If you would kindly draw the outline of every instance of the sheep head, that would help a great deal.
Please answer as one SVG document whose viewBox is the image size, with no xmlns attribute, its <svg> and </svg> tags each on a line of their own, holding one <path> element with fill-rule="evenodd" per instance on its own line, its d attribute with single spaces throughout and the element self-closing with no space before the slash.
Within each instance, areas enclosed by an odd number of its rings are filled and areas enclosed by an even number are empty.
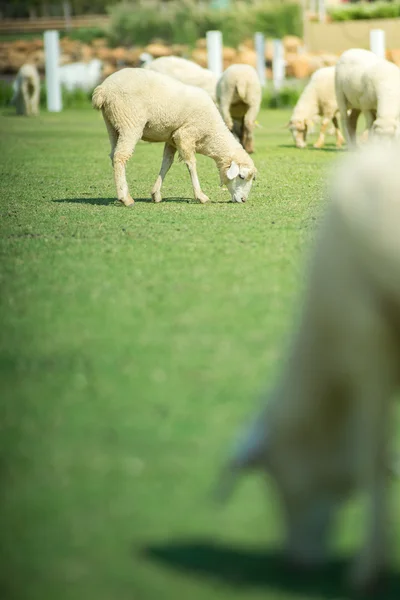
<svg viewBox="0 0 400 600">
<path fill-rule="evenodd" d="M 250 157 L 246 153 L 246 160 L 232 160 L 230 163 L 228 168 L 224 167 L 220 170 L 221 183 L 226 185 L 231 195 L 232 201 L 240 203 L 247 201 L 253 182 L 255 179 L 257 171 Z"/>
</svg>

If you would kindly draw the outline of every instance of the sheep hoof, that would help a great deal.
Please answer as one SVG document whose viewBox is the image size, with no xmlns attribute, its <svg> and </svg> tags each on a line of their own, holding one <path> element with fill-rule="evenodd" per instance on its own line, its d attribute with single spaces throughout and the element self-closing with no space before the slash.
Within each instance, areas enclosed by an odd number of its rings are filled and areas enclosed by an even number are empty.
<svg viewBox="0 0 400 600">
<path fill-rule="evenodd" d="M 319 149 L 323 147 L 323 143 L 316 142 L 313 147 L 317 149 Z"/>
<path fill-rule="evenodd" d="M 153 202 L 158 203 L 162 201 L 162 197 L 160 192 L 156 192 L 151 194 Z"/>
<path fill-rule="evenodd" d="M 126 207 L 130 207 L 134 206 L 135 203 L 131 196 L 129 195 L 128 197 L 124 199 L 120 199 L 120 203 L 121 201 Z"/>
<path fill-rule="evenodd" d="M 197 198 L 200 202 L 201 203 L 203 204 L 209 201 L 209 199 L 205 194 L 201 194 L 203 195 L 197 197 Z"/>
</svg>

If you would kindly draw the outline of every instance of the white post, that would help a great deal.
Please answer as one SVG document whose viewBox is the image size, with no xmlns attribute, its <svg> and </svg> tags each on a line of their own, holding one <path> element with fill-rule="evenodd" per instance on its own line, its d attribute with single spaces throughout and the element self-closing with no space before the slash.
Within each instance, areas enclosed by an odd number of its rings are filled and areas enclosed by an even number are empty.
<svg viewBox="0 0 400 600">
<path fill-rule="evenodd" d="M 265 39 L 263 33 L 257 32 L 254 39 L 256 52 L 257 68 L 258 75 L 261 83 L 262 87 L 265 87 L 266 83 L 265 66 Z"/>
<path fill-rule="evenodd" d="M 218 79 L 222 74 L 223 70 L 222 49 L 222 33 L 219 31 L 209 31 L 206 33 L 207 47 L 208 63 L 208 67 L 216 76 Z"/>
<path fill-rule="evenodd" d="M 71 8 L 70 1 L 68 0 L 64 0 L 63 4 L 63 8 L 65 23 L 65 27 L 66 31 L 72 30 L 71 29 Z"/>
<path fill-rule="evenodd" d="M 47 109 L 51 112 L 60 112 L 62 109 L 62 105 L 61 88 L 59 78 L 59 35 L 58 31 L 46 31 L 44 34 L 45 60 L 46 87 L 47 91 Z"/>
<path fill-rule="evenodd" d="M 273 85 L 276 92 L 281 88 L 284 81 L 285 75 L 285 70 L 284 49 L 282 40 L 278 39 L 273 39 Z"/>
<path fill-rule="evenodd" d="M 374 29 L 370 31 L 370 47 L 371 51 L 375 53 L 378 57 L 382 58 L 386 58 L 385 37 L 385 31 L 381 29 Z"/>
<path fill-rule="evenodd" d="M 325 22 L 326 18 L 326 11 L 325 0 L 318 0 L 318 8 L 319 22 Z"/>
</svg>

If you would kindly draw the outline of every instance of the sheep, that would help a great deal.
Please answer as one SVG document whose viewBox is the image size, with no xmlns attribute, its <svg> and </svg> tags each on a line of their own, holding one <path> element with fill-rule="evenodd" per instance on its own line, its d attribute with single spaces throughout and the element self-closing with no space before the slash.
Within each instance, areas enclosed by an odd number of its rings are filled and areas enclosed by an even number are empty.
<svg viewBox="0 0 400 600">
<path fill-rule="evenodd" d="M 215 102 L 216 98 L 216 92 L 217 78 L 212 71 L 204 68 L 192 61 L 176 56 L 161 57 L 146 63 L 144 68 L 167 75 L 183 83 L 204 89 L 211 97 Z"/>
<path fill-rule="evenodd" d="M 161 169 L 152 190 L 152 200 L 160 203 L 162 183 L 173 162 L 177 150 L 189 170 L 195 198 L 204 204 L 208 199 L 201 189 L 197 174 L 195 152 L 211 157 L 219 169 L 221 184 L 227 186 L 234 202 L 246 202 L 257 171 L 252 160 L 225 125 L 216 106 L 205 91 L 182 83 L 163 74 L 140 68 L 125 68 L 111 75 L 94 90 L 92 101 L 94 108 L 101 109 L 108 132 L 111 145 L 111 154 L 118 199 L 127 206 L 133 205 L 134 201 L 130 195 L 126 179 L 125 166 L 139 140 L 165 143 Z"/>
<path fill-rule="evenodd" d="M 258 75 L 256 71 L 252 66 L 243 64 L 233 64 L 226 69 L 218 81 L 217 86 L 217 102 L 222 116 L 229 129 L 237 136 L 240 142 L 248 153 L 254 153 L 253 131 L 255 126 L 256 119 L 260 109 L 262 92 Z"/>
<path fill-rule="evenodd" d="M 338 118 L 339 112 L 335 92 L 335 66 L 319 68 L 312 76 L 308 84 L 302 93 L 294 109 L 290 120 L 289 125 L 296 147 L 301 148 L 306 148 L 306 139 L 307 133 L 317 115 L 322 117 L 320 132 L 318 139 L 314 145 L 315 148 L 323 148 L 325 140 L 325 133 L 332 120 L 335 129 L 336 137 L 336 146 L 339 148 L 343 145 L 344 139 L 339 128 Z"/>
<path fill-rule="evenodd" d="M 80 62 L 68 64 L 59 67 L 59 77 L 61 85 L 71 92 L 78 89 L 88 92 L 92 91 L 95 87 L 101 81 L 103 65 L 102 61 L 98 59 L 94 59 L 88 63 Z"/>
<path fill-rule="evenodd" d="M 352 493 L 366 491 L 369 506 L 365 540 L 361 551 L 350 572 L 350 584 L 363 590 L 370 589 L 387 565 L 388 555 L 386 494 L 392 401 L 400 382 L 400 235 L 400 145 L 395 148 L 374 142 L 347 156 L 334 176 L 335 182 L 331 187 L 331 201 L 320 229 L 314 253 L 301 317 L 281 372 L 269 398 L 236 446 L 219 481 L 220 499 L 226 499 L 241 471 L 254 468 L 270 474 L 278 487 L 287 527 L 286 553 L 292 564 L 311 568 L 325 562 L 331 523 L 337 510 Z"/>
<path fill-rule="evenodd" d="M 364 115 L 368 131 L 372 136 L 388 139 L 397 137 L 399 133 L 400 105 L 400 72 L 397 66 L 367 50 L 359 49 L 351 49 L 341 55 L 335 69 L 335 83 L 336 95 L 346 139 L 350 147 L 355 147 L 357 121 L 361 111 Z M 347 110 L 351 108 L 351 115 L 348 114 Z"/>
<path fill-rule="evenodd" d="M 15 104 L 17 114 L 22 115 L 39 115 L 40 87 L 40 78 L 36 66 L 29 64 L 23 64 L 19 70 L 13 85 L 13 95 L 11 103 Z"/>
</svg>

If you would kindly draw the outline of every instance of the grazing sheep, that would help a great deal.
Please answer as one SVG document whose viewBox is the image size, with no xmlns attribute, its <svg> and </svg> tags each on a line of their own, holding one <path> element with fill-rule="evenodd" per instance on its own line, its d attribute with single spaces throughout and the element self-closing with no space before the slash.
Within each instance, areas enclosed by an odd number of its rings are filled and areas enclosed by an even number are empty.
<svg viewBox="0 0 400 600">
<path fill-rule="evenodd" d="M 259 469 L 270 474 L 278 487 L 287 527 L 286 551 L 289 559 L 297 565 L 312 567 L 327 560 L 330 527 L 338 509 L 354 492 L 366 492 L 368 507 L 365 541 L 352 573 L 352 584 L 361 588 L 369 588 L 387 565 L 388 533 L 386 494 L 392 401 L 400 383 L 400 149 L 372 143 L 353 155 L 348 155 L 336 174 L 331 191 L 331 201 L 314 253 L 301 319 L 280 376 L 267 405 L 257 417 L 234 452 L 222 479 L 223 490 L 226 494 L 242 469 Z"/>
<path fill-rule="evenodd" d="M 194 62 L 177 56 L 161 57 L 146 63 L 144 68 L 167 75 L 185 84 L 194 86 L 205 90 L 215 102 L 216 98 L 216 93 L 217 77 L 210 70 L 203 68 Z"/>
<path fill-rule="evenodd" d="M 316 116 L 322 116 L 320 132 L 318 139 L 314 145 L 315 148 L 322 148 L 325 141 L 325 133 L 332 120 L 335 129 L 336 137 L 336 145 L 339 149 L 343 145 L 344 139 L 339 128 L 338 118 L 339 112 L 335 91 L 335 66 L 319 68 L 312 76 L 308 84 L 302 93 L 294 109 L 290 120 L 289 125 L 296 147 L 305 149 L 307 132 Z"/>
<path fill-rule="evenodd" d="M 97 109 L 101 109 L 111 142 L 111 153 L 118 199 L 128 207 L 135 202 L 130 195 L 126 179 L 125 166 L 139 140 L 165 143 L 163 159 L 160 171 L 152 190 L 152 197 L 155 202 L 161 202 L 161 185 L 173 162 L 176 150 L 187 166 L 192 182 L 195 198 L 204 204 L 208 199 L 201 189 L 197 174 L 195 153 L 199 153 L 211 157 L 215 162 L 219 170 L 221 183 L 227 185 L 234 202 L 245 202 L 249 194 L 256 171 L 252 160 L 226 127 L 215 105 L 205 91 L 182 83 L 163 74 L 139 68 L 125 68 L 109 76 L 93 93 L 93 106 Z"/>
<path fill-rule="evenodd" d="M 23 64 L 19 70 L 13 85 L 13 95 L 11 103 L 15 104 L 17 114 L 22 115 L 39 115 L 40 87 L 40 79 L 36 66 L 29 64 Z"/>
<path fill-rule="evenodd" d="M 81 62 L 68 64 L 59 67 L 59 76 L 61 85 L 71 92 L 77 89 L 80 89 L 86 92 L 90 92 L 100 83 L 102 76 L 103 62 L 98 59 L 94 59 L 88 63 Z"/>
<path fill-rule="evenodd" d="M 399 135 L 400 105 L 400 70 L 395 64 L 380 58 L 370 51 L 359 49 L 351 49 L 342 54 L 336 66 L 335 80 L 336 94 L 344 131 L 348 144 L 354 147 L 356 142 L 356 133 L 357 121 L 361 111 L 364 115 L 368 130 L 372 136 L 389 139 Z M 347 110 L 351 108 L 351 114 L 348 114 Z"/>
<path fill-rule="evenodd" d="M 254 153 L 254 148 L 253 133 L 257 116 L 260 110 L 262 91 L 258 75 L 256 71 L 252 66 L 243 64 L 235 64 L 228 67 L 221 76 L 217 84 L 217 102 L 222 116 L 227 126 L 237 137 L 242 145 L 248 153 Z"/>
</svg>

